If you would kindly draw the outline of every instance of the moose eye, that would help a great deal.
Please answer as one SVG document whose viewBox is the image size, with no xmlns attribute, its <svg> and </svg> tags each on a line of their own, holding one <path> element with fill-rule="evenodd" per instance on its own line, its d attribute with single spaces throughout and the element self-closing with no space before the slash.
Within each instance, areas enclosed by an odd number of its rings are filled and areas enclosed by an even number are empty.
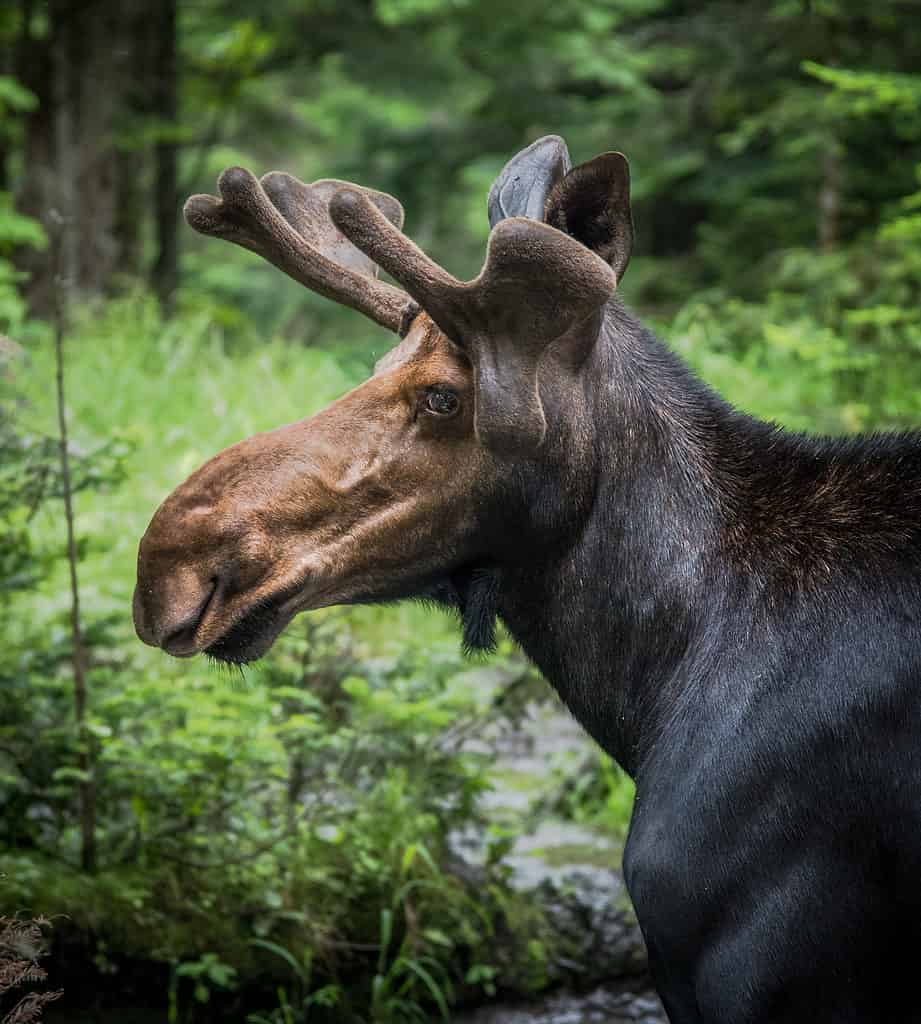
<svg viewBox="0 0 921 1024">
<path fill-rule="evenodd" d="M 435 387 L 426 391 L 422 398 L 421 404 L 425 411 L 431 414 L 442 417 L 450 416 L 457 412 L 460 403 L 457 393 L 447 388 Z"/>
</svg>

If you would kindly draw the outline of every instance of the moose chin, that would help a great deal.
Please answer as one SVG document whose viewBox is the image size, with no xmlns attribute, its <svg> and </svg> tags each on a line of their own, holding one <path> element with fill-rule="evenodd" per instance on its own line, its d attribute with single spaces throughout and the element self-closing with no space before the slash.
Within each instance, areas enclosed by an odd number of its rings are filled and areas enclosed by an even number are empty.
<svg viewBox="0 0 921 1024">
<path fill-rule="evenodd" d="M 140 639 L 178 657 L 202 653 L 237 663 L 260 657 L 296 613 L 328 605 L 424 597 L 456 608 L 468 648 L 490 648 L 500 619 L 588 731 L 636 779 L 636 803 L 624 857 L 625 877 L 648 947 L 654 979 L 673 1024 L 903 1022 L 921 1020 L 912 968 L 921 944 L 921 436 L 904 434 L 837 440 L 795 435 L 741 414 L 701 382 L 623 306 L 617 291 L 634 243 L 627 162 L 611 152 L 572 168 L 564 141 L 550 135 L 512 158 L 488 194 L 490 234 L 482 272 L 461 282 L 433 262 L 402 232 L 403 210 L 394 198 L 356 185 L 229 169 L 219 179 L 220 198 L 194 196 L 184 210 L 192 228 L 251 249 L 309 288 L 365 315 L 399 337 L 369 380 L 311 418 L 242 441 L 212 458 L 164 500 L 140 544 L 134 614 Z M 377 280 L 382 267 L 401 287 Z"/>
</svg>

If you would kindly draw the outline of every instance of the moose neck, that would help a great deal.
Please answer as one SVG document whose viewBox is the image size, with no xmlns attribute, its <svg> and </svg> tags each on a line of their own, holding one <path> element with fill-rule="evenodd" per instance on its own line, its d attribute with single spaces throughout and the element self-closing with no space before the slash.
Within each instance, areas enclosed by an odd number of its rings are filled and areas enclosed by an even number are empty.
<svg viewBox="0 0 921 1024">
<path fill-rule="evenodd" d="M 586 729 L 633 775 L 693 674 L 687 670 L 692 651 L 700 651 L 708 613 L 732 584 L 723 553 L 727 510 L 739 504 L 734 495 L 739 462 L 767 427 L 739 415 L 698 380 L 615 300 L 608 308 L 597 342 L 579 376 L 584 405 L 576 414 L 590 424 L 565 422 L 561 432 L 548 439 L 548 463 L 554 467 L 545 486 L 551 495 L 532 495 L 530 505 L 552 505 L 554 494 L 564 508 L 577 510 L 556 543 L 533 545 L 527 556 L 503 566 L 499 613 L 505 624 Z M 593 452 L 590 458 L 568 456 L 572 450 Z M 574 405 L 563 396 L 557 404 L 560 409 Z"/>
</svg>

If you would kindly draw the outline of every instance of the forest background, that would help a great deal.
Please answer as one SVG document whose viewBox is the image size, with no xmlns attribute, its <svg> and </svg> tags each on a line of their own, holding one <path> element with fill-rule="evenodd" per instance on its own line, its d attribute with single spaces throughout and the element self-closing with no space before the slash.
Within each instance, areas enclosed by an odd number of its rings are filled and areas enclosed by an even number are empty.
<svg viewBox="0 0 921 1024">
<path fill-rule="evenodd" d="M 510 155 L 543 133 L 563 134 L 576 162 L 613 147 L 631 159 L 638 244 L 622 289 L 628 301 L 711 383 L 742 408 L 794 428 L 836 433 L 921 426 L 921 5 L 915 0 L 562 0 L 501 5 L 480 0 L 278 0 L 274 3 L 12 0 L 0 8 L 0 850 L 0 915 L 48 915 L 54 942 L 50 974 L 74 1006 L 129 1000 L 173 1021 L 220 1019 L 402 1021 L 444 1015 L 455 1002 L 545 986 L 555 938 L 508 884 L 509 831 L 485 820 L 481 797 L 491 787 L 490 759 L 469 737 L 511 731 L 548 692 L 506 639 L 491 663 L 464 661 L 450 620 L 415 607 L 334 611 L 298 620 L 270 658 L 238 679 L 200 662 L 179 664 L 140 646 L 129 623 L 136 542 L 163 495 L 221 445 L 312 412 L 362 378 L 391 340 L 355 315 L 309 294 L 248 253 L 194 236 L 180 221 L 181 202 L 231 164 L 356 181 L 397 195 L 407 211 L 406 232 L 457 276 L 474 276 L 483 260 L 488 186 Z M 629 814 L 629 784 L 598 755 L 556 776 L 565 812 L 620 836 Z M 487 853 L 475 886 L 454 863 L 450 834 L 480 828 Z M 62 472 L 56 340 L 64 354 L 69 472 Z M 81 604 L 74 631 L 72 568 Z M 74 536 L 68 546 L 66 503 L 73 505 Z"/>
</svg>

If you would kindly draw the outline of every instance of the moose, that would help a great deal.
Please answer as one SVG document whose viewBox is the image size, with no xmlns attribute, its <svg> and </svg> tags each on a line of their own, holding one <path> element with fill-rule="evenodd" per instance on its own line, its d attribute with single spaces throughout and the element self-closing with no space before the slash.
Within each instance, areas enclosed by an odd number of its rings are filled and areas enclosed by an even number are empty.
<svg viewBox="0 0 921 1024">
<path fill-rule="evenodd" d="M 313 291 L 362 313 L 400 337 L 367 381 L 312 418 L 243 440 L 216 455 L 164 500 L 140 543 L 133 616 L 140 639 L 178 657 L 204 654 L 238 664 L 261 657 L 297 612 L 338 604 L 424 598 L 456 609 L 468 649 L 490 648 L 499 619 L 590 734 L 636 781 L 636 801 L 624 854 L 624 876 L 647 944 L 652 976 L 673 1024 L 831 1024 L 921 1021 L 914 969 L 921 950 L 921 435 L 894 434 L 830 440 L 793 434 L 739 412 L 711 390 L 625 308 L 617 293 L 634 243 L 628 163 L 613 151 L 573 167 L 563 139 L 548 135 L 512 157 L 488 194 L 490 233 L 484 267 L 474 280 L 459 281 L 430 259 L 402 232 L 402 206 L 388 195 L 345 182 L 226 170 L 218 181 L 220 197 L 193 196 L 184 211 L 191 228 L 249 248 Z M 402 288 L 378 279 L 380 267 Z"/>
</svg>

